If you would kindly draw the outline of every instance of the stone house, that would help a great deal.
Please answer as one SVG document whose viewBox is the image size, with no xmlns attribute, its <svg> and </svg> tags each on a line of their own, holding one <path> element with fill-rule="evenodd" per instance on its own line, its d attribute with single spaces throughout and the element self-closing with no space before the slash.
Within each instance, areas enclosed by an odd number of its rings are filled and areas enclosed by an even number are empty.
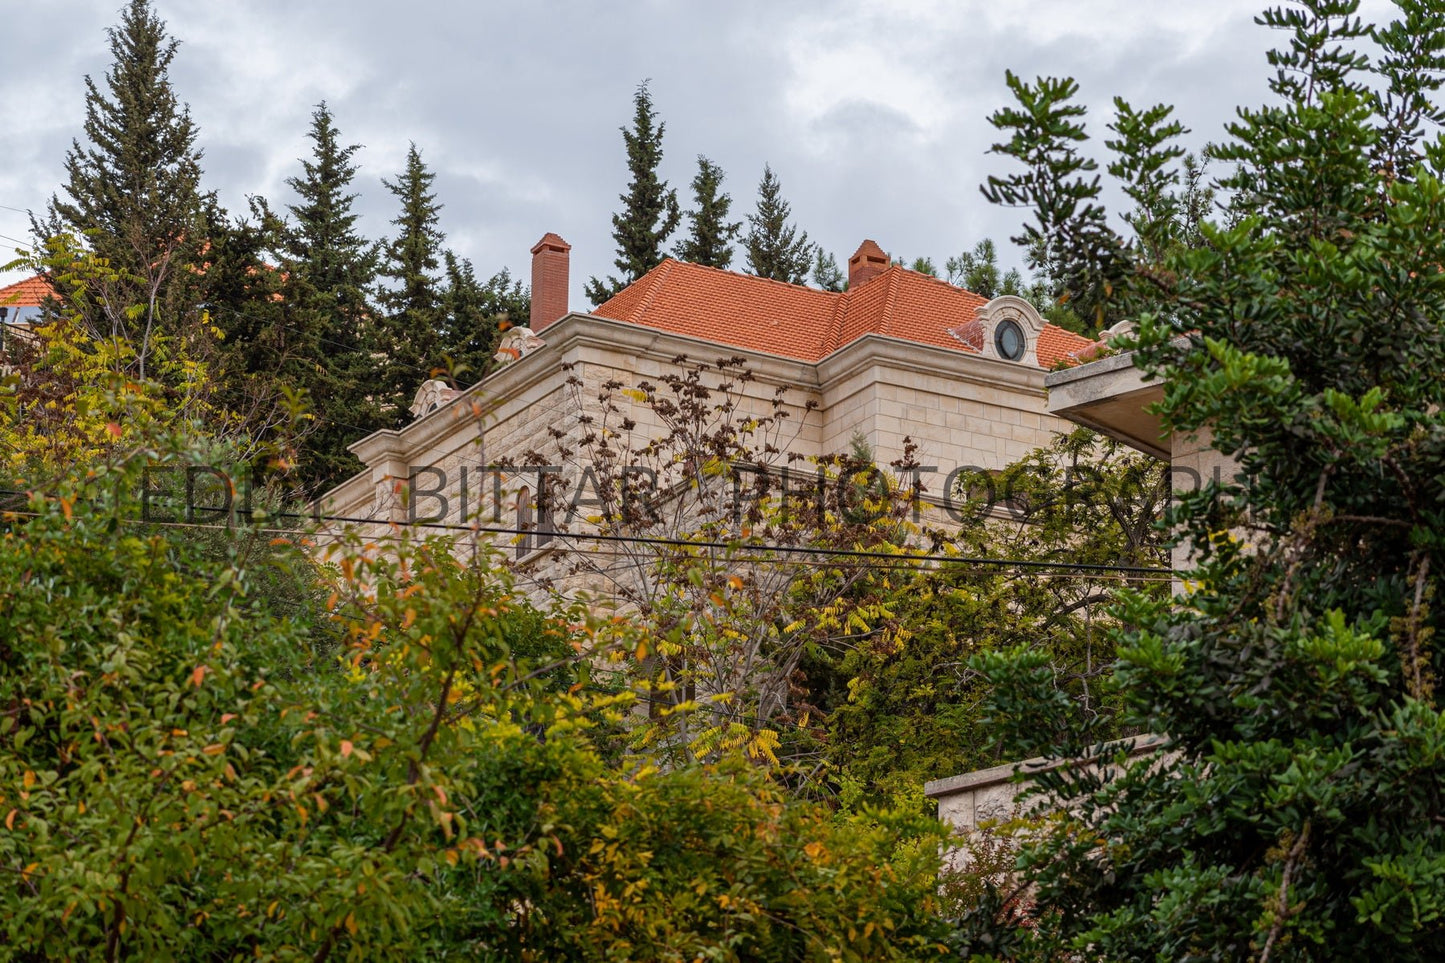
<svg viewBox="0 0 1445 963">
<path fill-rule="evenodd" d="M 991 300 L 892 263 L 876 242 L 866 240 L 848 261 L 848 289 L 829 292 L 668 259 L 589 313 L 568 310 L 569 244 L 550 232 L 533 247 L 531 326 L 506 332 L 497 355 L 501 366 L 463 392 L 433 380 L 419 387 L 410 425 L 372 434 L 350 447 L 367 467 L 322 497 L 326 515 L 368 520 L 374 526 L 426 519 L 459 526 L 479 514 L 522 559 L 559 549 L 536 502 L 537 478 L 488 468 L 546 447 L 551 433 L 571 432 L 604 385 L 634 386 L 680 370 L 679 357 L 701 362 L 737 357 L 753 376 L 742 388 L 742 411 L 764 412 L 781 388 L 790 419 L 787 449 L 803 457 L 846 451 L 854 438 L 866 442 L 879 466 L 892 463 L 911 441 L 919 463 L 932 470 L 923 483 L 936 493 L 955 468 L 1002 469 L 1072 426 L 1046 409 L 1045 374 L 1096 351 L 1096 343 L 1044 322 L 1025 300 L 1007 295 Z M 631 414 L 641 434 L 659 428 L 640 404 Z"/>
</svg>

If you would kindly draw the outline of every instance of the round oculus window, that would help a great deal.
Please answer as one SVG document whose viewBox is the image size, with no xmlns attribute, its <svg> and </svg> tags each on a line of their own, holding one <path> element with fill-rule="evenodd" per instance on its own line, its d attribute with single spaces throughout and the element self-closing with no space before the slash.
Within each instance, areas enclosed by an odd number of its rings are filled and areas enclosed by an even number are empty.
<svg viewBox="0 0 1445 963">
<path fill-rule="evenodd" d="M 1012 320 L 1004 319 L 996 325 L 994 337 L 996 351 L 1000 357 L 1012 361 L 1018 361 L 1023 357 L 1026 346 L 1026 338 L 1023 330 L 1019 324 Z"/>
</svg>

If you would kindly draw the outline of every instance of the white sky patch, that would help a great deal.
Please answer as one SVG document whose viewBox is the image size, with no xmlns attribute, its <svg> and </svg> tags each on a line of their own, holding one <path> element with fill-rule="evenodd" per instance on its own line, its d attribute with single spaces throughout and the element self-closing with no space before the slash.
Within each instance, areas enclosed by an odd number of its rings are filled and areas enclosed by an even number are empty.
<svg viewBox="0 0 1445 963">
<path fill-rule="evenodd" d="M 803 36 L 786 45 L 793 71 L 784 100 L 799 123 L 806 126 L 821 120 L 839 108 L 860 102 L 882 105 L 908 118 L 923 138 L 935 137 L 948 123 L 953 113 L 939 76 L 929 74 L 905 36 L 890 33 L 841 38 L 831 30 L 824 36 Z"/>
</svg>

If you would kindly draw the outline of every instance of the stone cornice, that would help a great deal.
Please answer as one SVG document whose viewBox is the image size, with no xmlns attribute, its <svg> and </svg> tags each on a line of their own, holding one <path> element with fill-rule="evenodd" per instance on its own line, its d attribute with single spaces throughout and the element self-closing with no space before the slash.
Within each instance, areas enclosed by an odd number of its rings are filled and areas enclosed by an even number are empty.
<svg viewBox="0 0 1445 963">
<path fill-rule="evenodd" d="M 1043 394 L 1045 372 L 1035 367 L 872 333 L 867 334 L 815 363 L 727 345 L 646 326 L 572 312 L 545 328 L 544 345 L 495 371 L 442 406 L 398 430 L 381 429 L 348 447 L 368 467 L 389 458 L 406 459 L 409 453 L 433 450 L 467 418 L 482 423 L 499 415 L 503 408 L 550 378 L 556 378 L 563 361 L 586 361 L 591 350 L 612 353 L 621 352 L 666 364 L 682 354 L 699 362 L 714 363 L 720 356 L 742 357 L 757 383 L 821 393 L 876 364 L 907 373 L 942 377 L 965 383 L 1003 387 L 1027 393 Z M 335 495 L 349 482 L 343 482 L 325 496 Z"/>
<path fill-rule="evenodd" d="M 1014 362 L 986 358 L 978 354 L 939 348 L 902 339 L 869 333 L 834 352 L 817 364 L 819 387 L 825 392 L 841 381 L 873 364 L 880 364 L 912 373 L 937 376 L 968 383 L 1010 388 L 1043 396 L 1045 372 L 1039 368 Z"/>
</svg>

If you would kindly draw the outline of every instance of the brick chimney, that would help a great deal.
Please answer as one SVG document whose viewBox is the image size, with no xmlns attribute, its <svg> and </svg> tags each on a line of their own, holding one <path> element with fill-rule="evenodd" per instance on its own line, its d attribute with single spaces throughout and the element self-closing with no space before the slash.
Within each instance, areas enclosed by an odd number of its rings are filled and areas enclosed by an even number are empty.
<svg viewBox="0 0 1445 963">
<path fill-rule="evenodd" d="M 569 257 L 571 245 L 555 233 L 547 232 L 531 250 L 533 256 L 532 271 L 530 329 L 538 333 L 568 313 Z"/>
<path fill-rule="evenodd" d="M 891 265 L 887 254 L 872 239 L 864 241 L 848 261 L 848 286 L 853 288 L 886 270 Z"/>
</svg>

